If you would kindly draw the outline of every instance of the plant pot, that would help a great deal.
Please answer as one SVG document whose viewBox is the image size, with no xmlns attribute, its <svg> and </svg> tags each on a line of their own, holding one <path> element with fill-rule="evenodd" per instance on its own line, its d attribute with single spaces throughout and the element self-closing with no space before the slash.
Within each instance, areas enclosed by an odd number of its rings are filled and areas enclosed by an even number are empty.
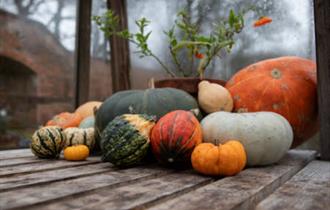
<svg viewBox="0 0 330 210">
<path fill-rule="evenodd" d="M 197 98 L 198 92 L 198 85 L 200 81 L 205 80 L 209 81 L 210 82 L 219 84 L 223 86 L 226 84 L 226 81 L 222 80 L 210 79 L 204 79 L 188 77 L 189 78 L 175 78 L 159 80 L 155 81 L 154 84 L 155 88 L 161 88 L 170 87 L 180 89 L 185 91 L 192 95 L 193 97 Z"/>
</svg>

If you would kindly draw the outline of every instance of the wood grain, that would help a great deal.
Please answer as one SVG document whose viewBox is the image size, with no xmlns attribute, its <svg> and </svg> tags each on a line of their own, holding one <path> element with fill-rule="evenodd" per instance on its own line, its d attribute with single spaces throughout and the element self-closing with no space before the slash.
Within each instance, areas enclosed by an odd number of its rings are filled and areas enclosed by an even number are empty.
<svg viewBox="0 0 330 210">
<path fill-rule="evenodd" d="M 73 161 L 59 160 L 53 161 L 55 160 L 44 160 L 32 163 L 27 164 L 0 168 L 0 177 L 6 176 L 10 176 L 16 174 L 30 173 L 34 173 L 47 170 L 55 170 L 57 169 L 71 167 L 84 165 L 98 163 L 96 162 L 100 162 L 100 158 L 98 157 L 90 157 L 85 161 Z"/>
<path fill-rule="evenodd" d="M 85 177 L 51 183 L 44 185 L 32 186 L 7 192 L 0 193 L 0 205 L 1 209 L 26 209 L 29 207 L 33 209 L 37 208 L 46 209 L 45 205 L 44 203 L 48 201 L 65 201 L 75 200 L 74 195 L 76 195 L 93 191 L 97 192 L 106 187 L 106 191 L 110 191 L 112 188 L 132 183 L 144 179 L 156 177 L 171 171 L 165 171 L 157 167 L 149 168 L 151 167 L 137 167 L 135 168 L 106 172 Z"/>
<path fill-rule="evenodd" d="M 3 160 L 0 161 L 0 168 L 2 167 L 6 167 L 19 165 L 33 163 L 40 162 L 43 160 L 41 159 L 36 158 L 38 157 L 31 156 L 33 157 L 15 158 L 11 159 Z"/>
<path fill-rule="evenodd" d="M 92 0 L 85 0 L 83 1 L 77 1 L 77 13 L 76 36 L 75 61 L 76 77 L 75 81 L 76 85 L 75 92 L 76 93 L 75 98 L 75 106 L 77 107 L 81 104 L 89 100 L 89 94 L 90 72 L 90 53 L 91 31 L 91 16 Z"/>
<path fill-rule="evenodd" d="M 313 161 L 298 173 L 266 199 L 259 204 L 256 209 L 261 210 L 280 210 L 284 209 L 297 210 L 323 210 L 330 209 L 330 162 L 318 161 Z"/>
<path fill-rule="evenodd" d="M 38 173 L 28 174 L 21 174 L 8 177 L 0 178 L 0 192 L 5 191 L 11 190 L 20 187 L 24 187 L 38 184 L 42 184 L 57 181 L 75 178 L 80 176 L 84 176 L 114 170 L 110 163 L 97 163 L 99 164 L 88 165 L 69 168 L 61 169 L 53 171 L 46 171 Z"/>
<path fill-rule="evenodd" d="M 243 171 L 236 176 L 224 178 L 215 182 L 200 188 L 194 191 L 159 204 L 149 208 L 155 210 L 172 209 L 178 209 L 182 210 L 189 209 L 193 210 L 208 209 L 242 209 L 242 210 L 254 208 L 256 204 L 270 194 L 283 183 L 290 178 L 315 157 L 316 153 L 311 151 L 290 151 L 278 164 L 270 166 L 257 168 L 250 168 Z"/>
<path fill-rule="evenodd" d="M 176 196 L 176 194 L 186 192 L 204 184 L 209 183 L 212 179 L 187 172 L 182 173 L 175 173 L 153 179 L 149 179 L 116 188 L 106 188 L 71 199 L 69 198 L 63 199 L 59 202 L 47 205 L 34 206 L 32 209 L 62 210 L 71 209 L 96 209 L 100 210 L 105 209 L 117 209 L 115 210 L 141 208 L 147 203 L 154 202 L 163 198 Z"/>
<path fill-rule="evenodd" d="M 33 155 L 30 149 L 17 149 L 13 150 L 6 150 L 0 151 L 0 160 L 10 159 L 14 158 L 27 157 L 32 157 Z"/>
<path fill-rule="evenodd" d="M 330 104 L 330 0 L 314 0 L 315 29 L 316 43 L 317 65 L 318 96 L 319 112 L 320 121 L 320 140 L 321 158 L 324 160 L 330 160 L 330 114 L 329 110 Z"/>
<path fill-rule="evenodd" d="M 110 36 L 111 59 L 111 63 L 112 85 L 112 92 L 115 92 L 123 90 L 130 89 L 130 67 L 129 48 L 129 44 L 127 40 L 114 36 Z M 113 10 L 115 14 L 119 16 L 119 25 L 118 30 L 123 30 L 128 28 L 127 21 L 126 0 L 120 0 L 122 1 L 114 0 L 107 0 L 107 4 L 108 8 Z"/>
</svg>

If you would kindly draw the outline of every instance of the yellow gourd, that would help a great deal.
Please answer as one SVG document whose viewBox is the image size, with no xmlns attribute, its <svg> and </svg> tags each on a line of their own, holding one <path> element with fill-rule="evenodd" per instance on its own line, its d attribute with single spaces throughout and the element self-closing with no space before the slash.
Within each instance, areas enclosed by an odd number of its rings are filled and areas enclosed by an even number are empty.
<svg viewBox="0 0 330 210">
<path fill-rule="evenodd" d="M 89 155 L 89 148 L 85 145 L 73 145 L 75 146 L 70 146 L 65 148 L 64 153 L 64 158 L 67 160 L 74 161 L 85 160 Z"/>
<path fill-rule="evenodd" d="M 231 112 L 233 108 L 233 100 L 230 93 L 229 92 L 226 88 L 220 85 L 215 83 L 211 83 L 207 81 L 201 81 L 198 86 L 198 102 L 201 108 L 207 113 L 211 113 L 219 111 L 226 111 Z"/>
</svg>

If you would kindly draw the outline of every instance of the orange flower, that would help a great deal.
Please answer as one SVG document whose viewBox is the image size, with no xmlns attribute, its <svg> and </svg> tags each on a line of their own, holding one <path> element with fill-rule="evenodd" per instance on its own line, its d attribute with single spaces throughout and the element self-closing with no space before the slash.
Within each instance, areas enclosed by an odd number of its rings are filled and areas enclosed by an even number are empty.
<svg viewBox="0 0 330 210">
<path fill-rule="evenodd" d="M 195 57 L 199 59 L 201 59 L 205 56 L 201 53 L 198 52 L 198 51 L 195 53 Z"/>
<path fill-rule="evenodd" d="M 260 17 L 257 21 L 254 22 L 254 27 L 259 27 L 267 24 L 273 21 L 272 20 L 271 18 L 266 16 L 264 16 Z"/>
</svg>

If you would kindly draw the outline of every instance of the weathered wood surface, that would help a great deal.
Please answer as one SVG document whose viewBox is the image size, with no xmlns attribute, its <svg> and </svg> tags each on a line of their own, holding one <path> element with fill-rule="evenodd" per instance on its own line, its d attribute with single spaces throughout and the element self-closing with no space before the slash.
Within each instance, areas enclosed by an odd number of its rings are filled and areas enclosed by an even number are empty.
<svg viewBox="0 0 330 210">
<path fill-rule="evenodd" d="M 59 202 L 53 204 L 40 206 L 40 208 L 35 207 L 30 209 L 45 209 L 52 210 L 63 209 L 61 210 L 70 209 L 114 209 L 118 210 L 123 209 L 129 209 L 142 207 L 146 203 L 154 202 L 162 198 L 170 196 L 175 196 L 176 194 L 186 192 L 204 184 L 209 183 L 212 179 L 208 177 L 204 177 L 190 172 L 178 172 L 153 179 L 143 180 L 143 181 L 113 189 L 109 188 L 105 188 L 73 199 L 68 198 Z"/>
<path fill-rule="evenodd" d="M 111 191 L 111 189 L 125 184 L 129 184 L 134 181 L 136 182 L 142 179 L 150 178 L 159 176 L 169 172 L 166 172 L 157 167 L 153 168 L 141 168 L 140 167 L 128 169 L 101 173 L 86 177 L 81 177 L 76 179 L 59 181 L 59 182 L 48 183 L 36 186 L 32 186 L 7 192 L 0 192 L 0 205 L 7 209 L 17 208 L 18 209 L 27 209 L 27 207 L 31 207 L 31 209 L 35 209 L 39 206 L 40 209 L 48 209 L 43 204 L 48 201 L 54 200 L 57 201 L 60 199 L 67 205 L 73 200 L 74 195 L 78 195 L 83 192 L 93 194 L 97 188 L 98 191 L 106 190 L 104 191 Z M 19 199 L 17 199 L 18 196 L 23 196 Z M 74 208 L 69 205 L 69 209 Z"/>
<path fill-rule="evenodd" d="M 192 192 L 159 204 L 150 209 L 156 210 L 169 209 L 178 209 L 182 210 L 187 209 L 194 209 L 198 210 L 203 209 L 240 209 L 244 210 L 253 208 L 259 201 L 267 196 L 283 183 L 296 173 L 315 157 L 316 152 L 311 152 L 291 151 L 278 164 L 271 166 L 247 169 L 235 176 L 221 179 L 213 183 L 200 188 Z"/>
<path fill-rule="evenodd" d="M 320 161 L 312 161 L 303 169 L 266 199 L 261 202 L 257 207 L 258 210 L 280 210 L 284 209 L 297 210 L 323 210 L 330 209 L 330 162 Z"/>
<path fill-rule="evenodd" d="M 89 156 L 88 161 L 67 161 L 62 159 L 60 160 L 40 160 L 36 162 L 31 163 L 22 165 L 20 164 L 13 166 L 1 167 L 0 170 L 0 177 L 13 175 L 16 174 L 30 173 L 43 171 L 48 170 L 53 170 L 63 168 L 78 166 L 96 163 L 96 162 L 100 162 L 100 158 L 98 157 L 90 157 Z M 2 162 L 6 163 L 5 161 Z"/>
<path fill-rule="evenodd" d="M 317 73 L 318 93 L 318 97 L 319 113 L 323 113 L 319 115 L 320 119 L 320 139 L 321 159 L 330 161 L 330 114 L 329 110 L 330 104 L 330 46 L 330 0 L 314 0 L 315 31 L 316 44 L 317 64 Z"/>
<path fill-rule="evenodd" d="M 1 160 L 0 163 L 0 168 L 3 167 L 13 166 L 17 165 L 33 163 L 40 162 L 42 162 L 42 159 L 38 159 L 38 158 L 31 156 L 33 157 L 20 158 L 16 158 L 5 160 Z"/>
<path fill-rule="evenodd" d="M 0 151 L 0 160 L 10 159 L 15 158 L 27 157 L 31 157 L 34 155 L 32 154 L 30 149 L 16 149 L 14 150 L 6 150 Z"/>
<path fill-rule="evenodd" d="M 130 69 L 129 44 L 128 40 L 123 39 L 116 36 L 110 36 L 110 47 L 111 65 L 112 87 L 112 92 L 116 92 L 118 91 L 130 89 L 131 86 L 130 81 Z M 115 14 L 119 16 L 119 23 L 118 30 L 123 30 L 128 28 L 127 11 L 126 0 L 120 0 L 122 1 L 114 0 L 107 0 L 107 8 L 113 10 Z"/>
<path fill-rule="evenodd" d="M 285 199 L 285 194 L 280 189 L 293 181 L 289 188 L 296 191 L 303 190 L 296 197 L 294 192 L 289 199 L 296 200 L 305 194 L 305 209 L 314 209 L 318 204 L 321 208 L 330 206 L 324 199 L 329 197 L 329 184 L 330 176 L 329 161 L 324 166 L 323 162 L 315 161 L 308 165 L 315 157 L 316 153 L 312 151 L 303 151 L 291 150 L 279 163 L 267 167 L 251 168 L 246 169 L 236 176 L 224 178 L 202 176 L 190 169 L 180 171 L 161 167 L 156 164 L 148 164 L 120 170 L 109 163 L 101 163 L 99 157 L 91 157 L 86 161 L 79 162 L 41 160 L 36 163 L 24 163 L 17 165 L 0 167 L 0 209 L 22 209 L 26 210 L 33 209 L 59 209 L 63 210 L 71 209 L 178 209 L 254 209 L 259 202 L 258 209 L 264 209 L 272 199 Z M 25 159 L 20 157 L 12 159 L 2 160 L 4 165 L 8 161 Z M 320 174 L 315 173 L 321 167 Z M 279 206 L 269 209 L 281 209 Z M 18 154 L 16 150 L 10 154 Z M 27 159 L 35 158 L 31 155 Z M 303 187 L 298 185 L 306 183 Z"/>
<path fill-rule="evenodd" d="M 83 103 L 87 102 L 89 99 L 89 94 L 90 72 L 90 52 L 91 30 L 91 18 L 92 4 L 92 0 L 85 0 L 83 1 L 77 1 L 77 20 L 76 29 L 75 62 L 76 76 L 75 81 L 76 85 L 75 90 L 75 106 L 77 107 Z"/>
<path fill-rule="evenodd" d="M 85 176 L 104 172 L 114 170 L 109 163 L 98 163 L 97 164 L 81 166 L 62 169 L 51 171 L 46 171 L 40 172 L 36 174 L 22 174 L 6 177 L 0 179 L 0 192 L 5 191 L 16 188 L 21 187 L 45 183 L 75 178 L 81 176 Z"/>
</svg>

